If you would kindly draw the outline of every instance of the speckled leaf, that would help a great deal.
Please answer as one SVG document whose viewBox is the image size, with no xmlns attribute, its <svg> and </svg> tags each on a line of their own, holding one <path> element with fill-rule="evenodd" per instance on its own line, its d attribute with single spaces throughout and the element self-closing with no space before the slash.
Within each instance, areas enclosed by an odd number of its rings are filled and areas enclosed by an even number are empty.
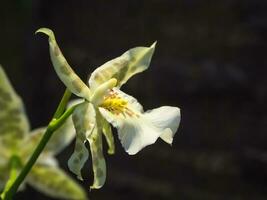
<svg viewBox="0 0 267 200">
<path fill-rule="evenodd" d="M 149 66 L 152 56 L 154 52 L 156 43 L 155 43 L 148 47 L 138 47 L 131 49 L 127 51 L 119 57 L 116 58 L 107 62 L 95 70 L 92 74 L 89 80 L 89 84 L 91 89 L 94 90 L 100 85 L 108 80 L 112 78 L 116 78 L 118 82 L 118 87 L 119 87 L 125 83 L 130 78 L 134 75 L 143 71 L 147 69 Z"/>
<path fill-rule="evenodd" d="M 90 91 L 88 87 L 86 85 L 72 69 L 63 55 L 56 41 L 53 31 L 49 29 L 45 28 L 42 28 L 38 30 L 37 29 L 36 34 L 40 32 L 46 34 L 49 38 L 50 56 L 55 70 L 57 74 L 61 80 L 70 91 L 78 96 L 86 99 L 89 100 L 90 95 Z"/>
<path fill-rule="evenodd" d="M 103 154 L 102 140 L 102 136 L 100 127 L 96 126 L 95 127 L 92 133 L 89 137 L 88 140 L 90 145 L 92 160 L 93 170 L 94 178 L 93 185 L 89 188 L 93 189 L 97 189 L 101 188 L 104 184 L 106 179 L 106 163 Z"/>
<path fill-rule="evenodd" d="M 2 146 L 6 146 L 10 149 L 16 145 L 21 140 L 25 137 L 25 134 L 29 132 L 29 123 L 27 118 L 25 114 L 25 111 L 23 103 L 21 99 L 17 94 L 13 88 L 11 84 L 2 67 L 0 65 L 0 138 Z"/>
<path fill-rule="evenodd" d="M 32 169 L 28 176 L 27 181 L 32 187 L 44 193 L 49 196 L 54 198 L 78 200 L 83 200 L 87 199 L 86 195 L 83 189 L 63 171 L 58 168 L 44 165 L 35 165 Z"/>
<path fill-rule="evenodd" d="M 85 145 L 85 143 L 92 132 L 92 131 L 95 126 L 96 120 L 95 115 L 95 111 L 94 107 L 91 103 L 85 102 L 77 106 L 77 107 L 73 113 L 72 117 L 74 125 L 76 132 L 76 139 L 75 148 L 73 153 L 68 162 L 69 169 L 74 173 L 76 174 L 78 178 L 82 180 L 81 171 L 81 170 L 85 163 L 88 158 L 89 154 L 87 149 Z"/>
</svg>

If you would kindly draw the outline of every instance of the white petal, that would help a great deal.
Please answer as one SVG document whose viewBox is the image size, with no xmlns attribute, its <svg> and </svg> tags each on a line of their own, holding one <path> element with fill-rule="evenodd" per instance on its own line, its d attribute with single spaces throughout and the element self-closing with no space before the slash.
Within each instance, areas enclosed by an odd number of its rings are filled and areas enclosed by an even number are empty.
<svg viewBox="0 0 267 200">
<path fill-rule="evenodd" d="M 125 148 L 126 152 L 132 155 L 136 154 L 138 152 L 143 148 L 148 145 L 153 144 L 162 133 L 161 131 L 154 126 L 142 116 L 138 118 L 125 117 L 119 117 L 104 109 L 105 108 L 101 108 L 99 109 L 101 113 L 106 119 L 108 121 L 115 127 L 118 129 L 118 135 L 123 147 Z"/>
<path fill-rule="evenodd" d="M 103 117 L 115 127 L 118 129 L 119 138 L 123 146 L 127 152 L 131 155 L 135 154 L 143 148 L 148 145 L 155 143 L 155 142 L 159 136 L 166 142 L 170 144 L 172 143 L 172 139 L 179 125 L 180 119 L 180 110 L 175 107 L 164 106 L 145 113 L 140 112 L 140 110 L 133 108 L 141 108 L 140 104 L 132 97 L 118 90 L 119 94 L 123 94 L 125 100 L 134 99 L 134 101 L 128 101 L 127 106 L 125 113 L 114 113 L 108 109 L 101 107 L 99 109 Z M 130 114 L 126 112 L 130 110 Z"/>
<path fill-rule="evenodd" d="M 156 142 L 157 138 L 161 135 L 161 132 L 156 129 L 147 122 L 140 119 L 141 120 L 125 121 L 125 122 L 118 130 L 119 137 L 125 149 L 130 155 L 134 155 L 135 154 L 145 147 Z"/>
<path fill-rule="evenodd" d="M 172 144 L 173 138 L 179 126 L 180 122 L 180 117 L 181 119 L 180 113 L 180 109 L 176 107 L 164 106 L 159 108 L 158 108 L 148 111 L 144 114 L 144 117 L 148 120 L 156 127 L 162 131 L 161 139 L 170 144 Z"/>
</svg>

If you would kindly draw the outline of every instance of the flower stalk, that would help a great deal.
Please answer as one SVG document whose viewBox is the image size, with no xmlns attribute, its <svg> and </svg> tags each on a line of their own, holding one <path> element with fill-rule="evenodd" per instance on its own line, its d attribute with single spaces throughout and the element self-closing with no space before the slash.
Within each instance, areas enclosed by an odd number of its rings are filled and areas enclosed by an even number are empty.
<svg viewBox="0 0 267 200">
<path fill-rule="evenodd" d="M 5 187 L 1 195 L 1 199 L 5 199 L 6 195 L 7 192 L 12 185 L 14 181 L 15 181 L 17 176 L 19 172 L 19 170 L 18 170 L 21 165 L 21 162 L 19 157 L 15 155 L 13 155 L 10 160 L 9 164 L 10 170 L 11 168 L 10 172 L 9 179 L 5 186 Z"/>
</svg>

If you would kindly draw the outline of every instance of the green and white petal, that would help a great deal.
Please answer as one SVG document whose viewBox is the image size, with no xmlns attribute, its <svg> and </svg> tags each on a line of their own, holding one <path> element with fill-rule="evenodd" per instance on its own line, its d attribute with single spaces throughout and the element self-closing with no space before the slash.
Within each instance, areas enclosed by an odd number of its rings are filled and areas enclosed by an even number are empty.
<svg viewBox="0 0 267 200">
<path fill-rule="evenodd" d="M 105 107 L 100 107 L 99 109 L 103 117 L 115 127 L 118 129 L 119 138 L 122 144 L 126 151 L 131 155 L 135 154 L 140 151 L 144 147 L 154 143 L 159 137 L 163 137 L 164 141 L 170 143 L 172 142 L 172 138 L 176 131 L 178 127 L 180 120 L 180 112 L 178 108 L 166 106 L 155 109 L 146 113 L 142 113 L 140 110 L 141 106 L 134 98 L 120 91 L 117 91 L 117 94 L 124 97 L 127 102 L 124 109 L 120 109 L 117 113 L 116 108 L 107 107 L 104 102 Z M 133 101 L 128 101 L 131 99 Z M 109 104 L 112 105 L 112 103 Z"/>
<path fill-rule="evenodd" d="M 94 107 L 91 103 L 85 102 L 81 104 L 77 106 L 77 107 L 73 113 L 72 117 L 74 125 L 76 132 L 76 137 L 75 148 L 73 153 L 68 162 L 68 166 L 71 171 L 76 174 L 78 178 L 82 180 L 81 171 L 84 165 L 88 158 L 89 154 L 87 149 L 85 145 L 85 143 L 91 134 L 96 124 L 96 115 Z"/>
<path fill-rule="evenodd" d="M 57 167 L 53 167 L 45 165 L 35 165 L 32 169 L 27 178 L 27 182 L 34 188 L 43 193 L 51 197 L 55 198 L 73 200 L 86 200 L 87 198 L 84 190 L 69 176 L 63 171 Z"/>
<path fill-rule="evenodd" d="M 25 136 L 29 131 L 29 124 L 27 116 L 26 117 L 24 106 L 22 101 L 18 94 L 14 90 L 6 74 L 0 64 L 0 139 L 3 146 L 7 146 L 10 150 L 18 144 Z"/>
<path fill-rule="evenodd" d="M 94 179 L 92 186 L 89 188 L 93 189 L 97 189 L 101 188 L 104 184 L 106 179 L 106 163 L 103 154 L 102 137 L 101 130 L 99 126 L 95 126 L 95 127 L 92 133 L 89 137 L 88 140 L 90 145 L 92 160 L 93 169 Z"/>
<path fill-rule="evenodd" d="M 92 90 L 94 90 L 100 85 L 108 80 L 112 78 L 116 78 L 118 81 L 118 87 L 122 86 L 130 78 L 134 75 L 143 71 L 147 69 L 149 66 L 152 56 L 154 52 L 156 43 L 154 43 L 149 47 L 137 47 L 129 50 L 120 56 L 112 60 L 107 62 L 101 66 L 96 69 L 92 74 L 89 80 L 89 85 Z"/>
<path fill-rule="evenodd" d="M 36 34 L 40 32 L 46 34 L 49 38 L 50 56 L 55 70 L 60 79 L 71 92 L 78 96 L 86 99 L 89 100 L 90 96 L 90 90 L 86 85 L 72 69 L 63 55 L 56 41 L 53 31 L 47 28 L 41 28 L 36 31 Z"/>
<path fill-rule="evenodd" d="M 114 139 L 111 127 L 109 123 L 101 116 L 102 131 L 104 135 L 108 145 L 108 154 L 114 154 L 115 152 L 115 148 Z"/>
</svg>

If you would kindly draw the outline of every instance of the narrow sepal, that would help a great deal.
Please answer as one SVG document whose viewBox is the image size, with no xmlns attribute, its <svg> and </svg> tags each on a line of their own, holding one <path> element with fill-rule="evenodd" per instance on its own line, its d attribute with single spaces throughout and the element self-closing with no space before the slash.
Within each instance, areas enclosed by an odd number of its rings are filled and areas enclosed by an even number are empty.
<svg viewBox="0 0 267 200">
<path fill-rule="evenodd" d="M 50 55 L 54 68 L 57 74 L 61 80 L 69 90 L 73 93 L 78 96 L 86 99 L 89 100 L 90 96 L 90 90 L 86 85 L 73 70 L 69 64 L 68 63 L 61 51 L 56 41 L 53 31 L 47 28 L 41 28 L 36 31 L 36 33 L 43 33 L 45 34 L 49 37 L 49 41 Z"/>
</svg>

